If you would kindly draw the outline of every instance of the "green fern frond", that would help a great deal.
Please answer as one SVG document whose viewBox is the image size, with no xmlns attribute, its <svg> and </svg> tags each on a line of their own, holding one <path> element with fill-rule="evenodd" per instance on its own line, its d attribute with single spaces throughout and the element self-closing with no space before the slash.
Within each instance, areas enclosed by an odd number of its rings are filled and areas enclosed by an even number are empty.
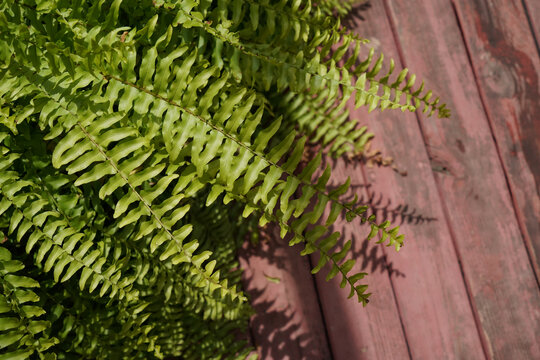
<svg viewBox="0 0 540 360">
<path fill-rule="evenodd" d="M 318 5 L 322 10 L 326 14 L 330 16 L 335 14 L 340 17 L 343 17 L 349 14 L 355 5 L 369 4 L 368 0 L 319 0 Z"/>
<path fill-rule="evenodd" d="M 292 92 L 272 98 L 276 111 L 283 114 L 285 120 L 290 126 L 285 132 L 290 131 L 290 127 L 296 126 L 301 134 L 305 134 L 311 144 L 320 144 L 324 147 L 329 146 L 329 154 L 337 158 L 346 155 L 350 157 L 363 154 L 365 146 L 374 135 L 367 131 L 367 126 L 357 127 L 357 122 L 349 119 L 349 110 L 337 107 L 335 101 L 328 101 L 328 88 L 318 95 L 296 94 Z"/>
<path fill-rule="evenodd" d="M 8 236 L 13 234 L 19 243 L 24 237 L 26 253 L 36 253 L 35 264 L 43 264 L 43 272 L 53 271 L 55 282 L 65 282 L 81 270 L 79 285 L 82 289 L 88 288 L 90 293 L 97 289 L 101 297 L 108 292 L 110 297 L 126 298 L 130 300 L 138 295 L 131 290 L 131 279 L 125 276 L 120 280 L 122 273 L 113 263 L 107 269 L 101 270 L 107 261 L 101 252 L 85 234 L 73 228 L 65 217 L 40 191 L 40 186 L 28 179 L 22 179 L 11 164 L 22 155 L 15 153 L 11 153 L 0 161 L 0 169 L 4 170 L 0 177 L 0 194 L 3 198 L 0 202 L 0 214 L 7 216 L 6 211 L 11 210 L 10 221 Z"/>
<path fill-rule="evenodd" d="M 320 52 L 316 52 L 313 45 L 309 54 L 301 50 L 293 53 L 280 51 L 279 47 L 269 52 L 265 45 L 260 45 L 244 42 L 238 34 L 223 27 L 213 26 L 211 21 L 206 22 L 199 15 L 195 16 L 179 7 L 175 21 L 182 26 L 199 27 L 212 36 L 235 49 L 232 59 L 242 56 L 246 62 L 246 67 L 256 69 L 263 63 L 270 66 L 262 69 L 264 73 L 271 73 L 274 83 L 267 82 L 266 91 L 275 83 L 279 92 L 287 86 L 296 92 L 309 91 L 316 94 L 327 86 L 331 89 L 330 97 L 335 97 L 341 89 L 342 104 L 354 95 L 354 103 L 357 107 L 367 105 L 371 111 L 378 107 L 382 110 L 388 108 L 414 111 L 418 109 L 430 115 L 438 111 L 440 117 L 448 117 L 449 113 L 444 104 L 439 106 L 439 97 L 432 101 L 432 91 L 424 92 L 424 83 L 414 90 L 415 78 L 414 74 L 407 79 L 407 70 L 403 70 L 391 84 L 389 79 L 395 67 L 391 61 L 389 71 L 377 80 L 383 61 L 382 55 L 374 62 L 373 57 L 373 49 L 365 60 L 358 59 L 361 41 L 341 34 L 333 38 L 318 34 L 320 38 L 315 40 L 315 45 L 326 40 L 327 44 Z M 344 43 L 324 61 L 332 46 L 340 43 Z M 346 51 L 353 44 L 355 44 L 354 54 L 344 59 Z M 230 69 L 239 69 L 239 65 L 232 64 Z M 336 65 L 341 61 L 346 64 L 341 67 Z M 405 96 L 405 101 L 400 100 Z"/>
<path fill-rule="evenodd" d="M 12 258 L 10 251 L 4 247 L 0 245 L 0 342 L 1 358 L 10 359 L 24 359 L 35 353 L 47 357 L 53 354 L 47 351 L 58 342 L 57 338 L 47 336 L 51 325 L 49 321 L 43 320 L 43 316 L 46 312 L 39 304 L 40 298 L 32 289 L 40 287 L 39 282 L 29 277 L 17 273 L 24 269 L 24 264 L 20 261 Z"/>
</svg>

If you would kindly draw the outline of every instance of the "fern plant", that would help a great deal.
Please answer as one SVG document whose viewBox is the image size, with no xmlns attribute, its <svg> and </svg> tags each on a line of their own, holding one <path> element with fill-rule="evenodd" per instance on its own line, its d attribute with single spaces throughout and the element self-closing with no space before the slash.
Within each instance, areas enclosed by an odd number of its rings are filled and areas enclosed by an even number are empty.
<svg viewBox="0 0 540 360">
<path fill-rule="evenodd" d="M 388 221 L 380 222 L 356 198 L 348 203 L 339 198 L 347 191 L 350 181 L 329 189 L 330 167 L 315 176 L 322 159 L 322 151 L 301 166 L 307 141 L 322 144 L 332 156 L 360 155 L 373 135 L 364 128 L 358 128 L 343 106 L 349 101 L 372 110 L 396 109 L 448 116 L 448 110 L 404 70 L 395 75 L 393 61 L 382 74 L 383 56 L 376 58 L 362 39 L 345 30 L 331 14 L 337 2 L 242 0 L 134 0 L 5 0 L 0 7 L 0 359 L 137 358 L 245 358 L 251 349 L 238 338 L 252 312 L 241 289 L 236 251 L 245 237 L 269 222 L 277 224 L 292 244 L 303 243 L 302 256 L 316 252 L 321 256 L 312 273 L 329 268 L 327 279 L 340 275 L 342 285 L 364 305 L 368 302 L 367 286 L 360 283 L 365 273 L 351 273 L 355 260 L 346 258 L 351 242 L 336 246 L 341 233 L 328 230 L 340 215 L 370 225 L 369 239 L 379 236 L 378 242 L 400 249 L 404 237 Z M 349 3 L 336 9 L 340 14 L 349 8 Z"/>
</svg>

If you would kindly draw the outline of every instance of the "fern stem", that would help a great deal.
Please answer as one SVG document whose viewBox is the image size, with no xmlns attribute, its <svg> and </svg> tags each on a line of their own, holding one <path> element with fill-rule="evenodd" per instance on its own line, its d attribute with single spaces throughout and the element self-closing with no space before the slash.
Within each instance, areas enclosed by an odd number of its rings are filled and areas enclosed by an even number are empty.
<svg viewBox="0 0 540 360">
<path fill-rule="evenodd" d="M 192 16 L 188 13 L 180 9 L 179 11 L 186 15 L 192 21 L 199 23 L 201 27 L 205 29 L 206 32 L 244 53 L 249 56 L 254 57 L 275 65 L 286 66 L 291 67 L 301 72 L 303 72 L 315 77 L 319 77 L 327 81 L 347 87 L 352 88 L 367 95 L 373 95 L 367 90 L 358 86 L 354 86 L 347 82 L 341 80 L 337 80 L 324 76 L 292 63 L 286 62 L 277 58 L 259 53 L 259 52 L 251 47 L 246 43 L 237 43 L 232 41 L 217 30 L 210 26 L 205 22 Z M 397 102 L 387 99 L 388 103 L 397 107 L 403 108 L 405 107 L 412 112 L 416 111 L 416 106 L 412 105 L 405 106 Z M 373 79 L 369 79 L 370 83 L 387 86 Z M 344 68 L 337 68 L 341 71 L 348 71 Z"/>
<path fill-rule="evenodd" d="M 267 212 L 263 207 L 244 196 L 235 194 L 233 195 L 236 199 L 249 204 L 254 207 L 260 212 L 266 215 L 266 216 L 280 225 L 280 227 L 284 227 L 288 232 L 301 239 L 303 242 L 308 243 L 317 249 L 320 254 L 330 260 L 335 267 L 339 269 L 339 271 L 346 280 L 362 302 L 364 306 L 369 302 L 368 298 L 370 294 L 365 294 L 357 290 L 354 282 L 352 282 L 347 274 L 342 268 L 337 261 L 319 246 L 316 242 L 308 240 L 305 236 L 293 229 L 294 228 L 272 213 Z"/>
<path fill-rule="evenodd" d="M 79 122 L 77 122 L 77 126 L 82 130 L 85 135 L 99 152 L 104 156 L 114 169 L 122 178 L 137 197 L 144 205 L 151 214 L 154 219 L 158 222 L 160 226 L 167 234 L 171 240 L 178 244 L 178 242 L 175 237 L 162 221 L 160 217 L 156 214 L 152 208 L 129 181 L 128 179 L 118 167 L 116 163 L 111 159 L 103 149 L 87 131 L 85 127 Z M 186 253 L 182 249 L 181 251 L 187 258 L 189 263 L 193 265 L 198 271 L 199 275 L 203 276 L 207 282 L 214 284 L 223 289 L 223 285 L 209 276 L 201 269 L 192 262 L 192 256 Z M 240 294 L 239 298 L 242 302 L 248 300 Z"/>
<path fill-rule="evenodd" d="M 314 190 L 318 194 L 328 199 L 350 212 L 356 213 L 355 208 L 344 203 L 340 202 L 338 198 L 334 197 L 312 185 L 311 183 L 304 180 L 285 169 L 278 164 L 269 160 L 263 155 L 250 147 L 222 129 L 213 124 L 207 119 L 186 108 L 174 101 L 166 98 L 143 87 L 117 77 L 116 76 L 102 73 L 103 78 L 107 80 L 113 79 L 120 82 L 125 85 L 130 86 L 144 92 L 173 106 L 177 107 L 182 111 L 193 116 L 214 130 L 219 132 L 225 137 L 242 147 L 268 164 L 277 168 L 285 174 L 294 178 L 304 185 Z M 368 217 L 357 214 L 363 222 L 367 222 L 373 226 L 375 226 L 380 229 L 380 225 Z M 389 234 L 393 240 L 397 240 L 398 234 Z"/>
<path fill-rule="evenodd" d="M 167 234 L 171 240 L 178 244 L 178 241 L 168 228 L 163 223 L 151 207 L 129 181 L 125 174 L 122 173 L 115 162 L 111 159 L 97 142 L 93 138 L 78 120 L 76 124 L 81 130 L 85 136 L 92 144 L 107 160 L 116 172 L 121 176 L 124 181 L 144 205 L 161 227 Z M 220 282 L 216 281 L 206 274 L 204 270 L 193 264 L 191 255 L 186 253 L 181 248 L 181 251 L 187 258 L 190 264 L 192 264 L 197 271 L 197 274 L 202 276 L 206 281 L 215 285 L 219 288 L 225 288 Z M 62 108 L 76 118 L 77 114 L 74 113 L 63 104 L 59 102 L 44 89 L 41 84 L 34 84 L 40 91 L 62 107 Z M 230 289 L 226 289 L 227 293 L 230 293 L 233 298 L 237 296 L 241 303 L 248 300 L 242 294 Z M 153 94 L 146 89 L 140 91 L 145 91 L 165 101 L 167 100 L 156 94 Z M 26 69 L 30 72 L 37 73 L 37 72 L 30 69 Z M 20 70 L 25 70 L 19 63 Z M 121 81 L 120 79 L 116 79 L 117 81 Z M 104 79 L 107 79 L 103 74 Z M 137 87 L 134 83 L 133 86 Z"/>
<path fill-rule="evenodd" d="M 11 202 L 14 207 L 21 213 L 24 218 L 31 222 L 36 231 L 40 234 L 40 238 L 46 237 L 50 241 L 59 248 L 62 253 L 59 257 L 66 256 L 70 258 L 70 263 L 75 262 L 81 265 L 81 269 L 83 267 L 89 269 L 94 275 L 99 277 L 103 281 L 107 281 L 111 283 L 116 288 L 116 292 L 120 295 L 121 291 L 125 291 L 118 282 L 112 281 L 111 278 L 106 278 L 99 272 L 95 271 L 92 267 L 85 265 L 84 261 L 76 258 L 61 245 L 54 241 L 54 239 L 41 230 L 39 226 L 35 223 L 31 217 L 27 216 L 14 199 L 4 192 L 0 186 L 0 193 Z M 137 298 L 136 292 L 132 292 L 130 293 L 126 292 L 124 298 Z"/>
</svg>

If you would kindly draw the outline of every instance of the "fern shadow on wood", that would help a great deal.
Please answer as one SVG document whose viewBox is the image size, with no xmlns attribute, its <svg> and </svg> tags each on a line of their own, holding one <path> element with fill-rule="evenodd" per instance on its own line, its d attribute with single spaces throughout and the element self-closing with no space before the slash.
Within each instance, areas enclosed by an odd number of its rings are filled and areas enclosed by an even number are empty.
<svg viewBox="0 0 540 360">
<path fill-rule="evenodd" d="M 262 237 L 260 243 L 255 245 L 245 244 L 240 253 L 240 262 L 245 269 L 243 280 L 244 286 L 256 313 L 250 319 L 250 326 L 253 343 L 263 358 L 286 359 L 330 359 L 330 351 L 327 343 L 323 321 L 311 275 L 308 259 L 304 257 L 298 257 L 297 246 L 290 248 L 287 242 L 279 238 L 279 229 L 270 226 Z"/>
</svg>

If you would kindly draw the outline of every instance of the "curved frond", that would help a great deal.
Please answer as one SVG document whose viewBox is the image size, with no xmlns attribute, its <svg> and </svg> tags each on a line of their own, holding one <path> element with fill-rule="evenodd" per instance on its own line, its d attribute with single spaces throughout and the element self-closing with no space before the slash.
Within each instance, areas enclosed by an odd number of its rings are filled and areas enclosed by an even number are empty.
<svg viewBox="0 0 540 360">
<path fill-rule="evenodd" d="M 325 89 L 321 94 L 313 96 L 304 94 L 296 94 L 292 92 L 276 97 L 275 104 L 275 110 L 284 115 L 284 119 L 292 126 L 297 126 L 299 132 L 306 135 L 310 143 L 315 144 L 320 144 L 324 147 L 329 146 L 329 153 L 334 157 L 339 157 L 345 155 L 350 157 L 362 155 L 367 144 L 374 136 L 371 132 L 367 132 L 367 126 L 357 127 L 357 121 L 350 119 L 348 110 L 337 107 L 334 101 L 328 101 L 327 95 L 328 89 Z"/>
<path fill-rule="evenodd" d="M 0 169 L 4 169 L 0 177 L 0 191 L 1 199 L 0 214 L 6 217 L 9 212 L 10 222 L 8 236 L 13 235 L 18 243 L 24 240 L 26 252 L 35 254 L 35 264 L 43 264 L 43 272 L 53 271 L 55 282 L 64 282 L 68 280 L 80 271 L 79 285 L 81 289 L 87 288 L 90 293 L 97 289 L 101 297 L 107 293 L 109 297 L 127 298 L 127 300 L 137 297 L 137 293 L 131 290 L 133 279 L 127 276 L 121 277 L 121 271 L 116 264 L 109 264 L 107 268 L 101 269 L 108 262 L 106 258 L 93 242 L 82 232 L 76 230 L 62 212 L 40 190 L 40 186 L 28 178 L 21 178 L 14 169 L 13 162 L 21 156 L 12 152 L 0 161 Z"/>
<path fill-rule="evenodd" d="M 10 251 L 4 247 L 0 245 L 0 341 L 1 357 L 5 358 L 16 359 L 26 358 L 36 353 L 43 357 L 52 355 L 47 350 L 58 343 L 58 339 L 48 336 L 47 332 L 51 325 L 49 321 L 43 320 L 43 316 L 46 312 L 39 304 L 40 298 L 33 289 L 41 287 L 39 282 L 27 276 L 17 274 L 26 267 L 21 261 L 12 258 Z"/>
<path fill-rule="evenodd" d="M 394 69 L 394 64 L 391 60 L 388 72 L 380 76 L 383 60 L 383 54 L 375 61 L 373 48 L 365 59 L 359 58 L 362 41 L 347 35 L 342 31 L 334 31 L 329 37 L 327 33 L 317 33 L 312 43 L 310 37 L 304 40 L 312 45 L 310 53 L 305 53 L 302 49 L 293 52 L 281 50 L 278 46 L 269 51 L 266 46 L 243 41 L 239 34 L 223 26 L 213 26 L 211 21 L 206 22 L 204 19 L 178 6 L 176 19 L 180 25 L 200 28 L 212 36 L 231 47 L 245 60 L 247 68 L 258 69 L 264 62 L 263 73 L 270 73 L 274 82 L 266 82 L 266 91 L 274 83 L 279 92 L 289 87 L 296 92 L 307 91 L 311 93 L 318 93 L 328 86 L 331 97 L 340 96 L 343 105 L 352 96 L 356 107 L 367 105 L 371 111 L 379 107 L 382 111 L 387 108 L 414 111 L 418 109 L 430 115 L 436 112 L 442 117 L 448 117 L 449 113 L 444 104 L 439 105 L 439 98 L 432 99 L 432 91 L 424 91 L 424 83 L 414 89 L 416 76 L 412 75 L 407 78 L 407 69 L 401 71 L 393 81 L 389 81 Z M 327 43 L 321 51 L 314 51 L 316 44 Z M 337 50 L 330 54 L 330 48 L 343 42 Z M 354 46 L 352 54 L 346 57 L 347 50 Z M 338 66 L 341 61 L 344 66 Z"/>
</svg>

